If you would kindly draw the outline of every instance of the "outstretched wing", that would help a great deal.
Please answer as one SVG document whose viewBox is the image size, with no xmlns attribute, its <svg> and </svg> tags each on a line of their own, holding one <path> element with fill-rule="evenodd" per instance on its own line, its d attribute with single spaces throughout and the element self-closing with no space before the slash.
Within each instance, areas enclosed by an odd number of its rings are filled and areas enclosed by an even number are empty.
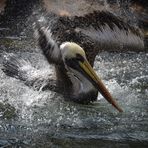
<svg viewBox="0 0 148 148">
<path fill-rule="evenodd" d="M 83 28 L 79 27 L 79 31 L 86 36 L 87 36 L 93 40 L 96 45 L 96 48 L 98 45 L 98 49 L 95 50 L 99 50 L 116 51 L 132 51 L 130 50 L 137 51 L 144 50 L 144 46 L 143 35 L 141 31 L 136 27 L 132 26 L 125 22 L 120 18 L 116 16 L 109 12 L 103 11 L 101 12 L 95 12 L 91 14 L 84 16 L 84 19 L 89 25 L 91 21 L 93 23 L 87 27 Z"/>
<path fill-rule="evenodd" d="M 109 12 L 105 11 L 94 11 L 83 16 L 65 17 L 61 16 L 56 18 L 54 22 L 50 24 L 50 26 L 53 38 L 57 40 L 55 41 L 60 44 L 66 41 L 69 41 L 74 42 L 80 45 L 85 50 L 87 58 L 90 64 L 93 65 L 96 56 L 101 50 L 108 51 L 144 51 L 144 45 L 143 36 L 140 30 L 136 27 L 130 25 L 126 22 L 125 22 L 120 18 Z"/>
<path fill-rule="evenodd" d="M 44 71 L 37 69 L 36 68 L 32 66 L 30 62 L 23 59 L 12 54 L 8 54 L 3 57 L 3 67 L 2 69 L 5 74 L 11 77 L 13 77 L 20 80 L 24 82 L 26 86 L 33 87 L 34 90 L 41 90 L 48 86 L 48 89 L 54 91 L 56 85 L 56 80 L 54 80 L 50 78 L 49 77 L 48 71 Z"/>
<path fill-rule="evenodd" d="M 56 42 L 52 39 L 52 35 L 49 29 L 44 27 L 38 27 L 35 32 L 35 34 L 38 44 L 40 48 L 43 52 L 43 53 L 47 59 L 50 64 L 60 64 L 62 62 L 61 53 L 59 48 Z"/>
</svg>

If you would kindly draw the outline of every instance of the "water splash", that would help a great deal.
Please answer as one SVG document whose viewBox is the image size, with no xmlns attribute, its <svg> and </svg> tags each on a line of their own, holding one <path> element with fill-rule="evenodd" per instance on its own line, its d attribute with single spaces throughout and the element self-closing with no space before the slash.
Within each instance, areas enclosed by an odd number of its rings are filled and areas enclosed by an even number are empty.
<svg viewBox="0 0 148 148">
<path fill-rule="evenodd" d="M 114 54 L 103 52 L 96 58 L 95 68 L 102 77 L 109 90 L 118 101 L 121 105 L 125 112 L 121 114 L 117 112 L 107 103 L 105 99 L 99 95 L 98 98 L 100 99 L 96 103 L 88 105 L 81 105 L 70 102 L 64 102 L 62 96 L 52 92 L 43 92 L 35 91 L 31 89 L 26 86 L 20 81 L 13 78 L 8 77 L 0 70 L 1 76 L 1 101 L 10 103 L 17 111 L 17 120 L 14 120 L 11 124 L 11 130 L 7 129 L 1 132 L 9 133 L 8 138 L 13 130 L 16 132 L 19 130 L 23 133 L 32 130 L 34 134 L 38 134 L 52 136 L 58 140 L 60 135 L 64 138 L 69 137 L 87 139 L 93 139 L 91 138 L 100 139 L 104 139 L 120 141 L 126 141 L 127 139 L 135 142 L 138 140 L 143 141 L 147 141 L 147 119 L 148 121 L 147 106 L 148 102 L 147 97 L 147 79 L 147 55 L 144 53 L 136 54 L 138 53 L 118 54 Z M 39 52 L 38 54 L 32 54 L 30 60 L 33 59 L 36 66 L 43 71 L 42 66 L 41 68 L 39 63 L 45 59 L 38 56 Z M 137 68 L 138 67 L 140 68 L 140 73 Z M 37 62 L 39 58 L 40 62 Z M 39 138 L 36 136 L 37 140 Z"/>
<path fill-rule="evenodd" d="M 45 147 L 49 146 L 58 147 L 59 145 L 65 147 L 65 142 L 67 147 L 70 147 L 74 145 L 84 147 L 91 147 L 92 145 L 95 147 L 107 146 L 118 147 L 123 146 L 127 147 L 134 146 L 138 147 L 145 146 L 146 148 L 148 141 L 148 112 L 147 108 L 148 104 L 148 60 L 148 54 L 144 53 L 113 53 L 101 52 L 96 59 L 95 69 L 101 76 L 110 91 L 125 111 L 121 114 L 115 111 L 100 94 L 98 97 L 98 101 L 94 104 L 84 105 L 77 104 L 70 102 L 65 102 L 61 95 L 51 92 L 47 92 L 35 91 L 14 78 L 11 78 L 7 76 L 0 70 L 0 101 L 4 107 L 8 104 L 13 108 L 16 116 L 12 116 L 8 119 L 3 116 L 4 111 L 0 109 L 0 146 L 8 145 L 9 146 L 39 147 Z M 10 40 L 14 42 L 9 42 L 5 48 L 1 44 L 0 57 L 3 55 L 3 51 L 12 52 L 30 61 L 32 65 L 36 67 L 46 75 L 48 72 L 52 74 L 52 69 L 33 43 L 29 45 L 30 41 L 22 41 L 11 37 Z M 26 35 L 29 27 L 22 30 L 22 34 Z M 0 69 L 2 68 L 2 58 L 0 58 Z M 41 17 L 40 21 L 44 21 L 44 17 Z M 32 17 L 32 16 L 27 21 L 26 25 Z"/>
</svg>

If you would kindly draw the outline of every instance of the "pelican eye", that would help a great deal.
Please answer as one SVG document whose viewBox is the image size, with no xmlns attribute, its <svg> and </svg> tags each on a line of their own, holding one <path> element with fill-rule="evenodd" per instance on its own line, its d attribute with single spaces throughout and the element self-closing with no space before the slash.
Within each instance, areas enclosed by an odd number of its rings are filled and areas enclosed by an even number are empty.
<svg viewBox="0 0 148 148">
<path fill-rule="evenodd" d="M 79 68 L 79 64 L 77 63 L 81 62 L 85 62 L 83 61 L 85 60 L 83 56 L 78 53 L 77 53 L 75 57 L 71 58 L 65 58 L 65 64 L 70 67 L 74 69 L 78 69 Z"/>
<path fill-rule="evenodd" d="M 82 62 L 84 62 L 84 57 L 81 55 L 77 53 L 76 56 L 76 60 Z"/>
</svg>

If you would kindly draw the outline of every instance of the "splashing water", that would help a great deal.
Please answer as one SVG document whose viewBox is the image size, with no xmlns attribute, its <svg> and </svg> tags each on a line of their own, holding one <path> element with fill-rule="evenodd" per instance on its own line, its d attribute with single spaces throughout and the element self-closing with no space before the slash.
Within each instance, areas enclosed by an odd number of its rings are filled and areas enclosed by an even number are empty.
<svg viewBox="0 0 148 148">
<path fill-rule="evenodd" d="M 8 37 L 0 41 L 5 45 L 0 45 L 0 146 L 18 147 L 83 147 L 114 147 L 148 147 L 148 65 L 148 53 L 114 53 L 102 52 L 97 56 L 95 64 L 95 69 L 101 76 L 107 87 L 123 109 L 124 113 L 119 113 L 109 104 L 106 101 L 100 94 L 98 97 L 98 101 L 92 104 L 84 105 L 64 101 L 61 95 L 48 91 L 43 92 L 41 91 L 35 91 L 31 88 L 27 87 L 24 83 L 14 78 L 9 77 L 4 74 L 2 70 L 2 55 L 5 54 L 4 51 L 18 55 L 22 57 L 26 60 L 29 60 L 31 64 L 37 68 L 46 76 L 50 74 L 54 76 L 53 69 L 47 62 L 41 53 L 31 41 L 26 40 L 25 32 L 30 26 L 26 30 L 24 29 L 21 33 L 22 37 Z"/>
<path fill-rule="evenodd" d="M 55 145 L 53 144 L 63 145 L 62 141 L 65 139 L 70 147 L 72 143 L 71 139 L 74 138 L 77 144 L 84 144 L 86 140 L 90 143 L 93 141 L 94 146 L 99 144 L 95 141 L 101 141 L 100 145 L 104 140 L 113 145 L 117 142 L 119 146 L 123 142 L 126 146 L 132 144 L 143 144 L 148 142 L 148 117 L 147 110 L 148 100 L 147 98 L 148 94 L 147 87 L 148 81 L 147 62 L 148 54 L 142 53 L 111 53 L 103 52 L 96 58 L 95 69 L 102 77 L 108 88 L 124 110 L 122 114 L 115 111 L 105 100 L 100 94 L 98 97 L 98 102 L 88 105 L 82 105 L 63 101 L 63 97 L 58 94 L 49 91 L 49 92 L 34 91 L 34 90 L 25 86 L 23 82 L 7 76 L 1 71 L 0 99 L 3 104 L 9 103 L 13 108 L 14 106 L 16 116 L 10 119 L 4 118 L 1 121 L 0 131 L 0 136 L 5 135 L 4 138 L 7 142 L 12 144 L 9 140 L 15 140 L 12 142 L 22 145 L 27 145 L 36 143 L 38 146 L 38 139 L 43 145 L 44 141 L 47 144 L 50 140 L 50 144 Z M 52 73 L 51 68 L 40 53 L 21 53 L 23 57 L 30 57 L 30 60 L 44 73 Z M 40 66 L 44 63 L 44 69 Z M 81 138 L 82 142 L 78 143 Z M 3 117 L 3 112 L 1 112 L 1 113 Z"/>
</svg>

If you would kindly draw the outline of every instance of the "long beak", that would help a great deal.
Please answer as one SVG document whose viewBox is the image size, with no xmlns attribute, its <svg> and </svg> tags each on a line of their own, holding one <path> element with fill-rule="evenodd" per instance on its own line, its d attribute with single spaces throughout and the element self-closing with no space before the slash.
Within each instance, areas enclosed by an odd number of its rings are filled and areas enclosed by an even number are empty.
<svg viewBox="0 0 148 148">
<path fill-rule="evenodd" d="M 87 60 L 83 61 L 85 62 L 79 62 L 81 68 L 82 68 L 84 76 L 85 74 L 88 79 L 89 77 L 89 79 L 96 88 L 108 102 L 114 106 L 119 112 L 123 112 L 123 111 L 119 106 L 115 100 L 113 98 L 110 93 L 105 86 L 101 80 L 97 75 Z"/>
</svg>

